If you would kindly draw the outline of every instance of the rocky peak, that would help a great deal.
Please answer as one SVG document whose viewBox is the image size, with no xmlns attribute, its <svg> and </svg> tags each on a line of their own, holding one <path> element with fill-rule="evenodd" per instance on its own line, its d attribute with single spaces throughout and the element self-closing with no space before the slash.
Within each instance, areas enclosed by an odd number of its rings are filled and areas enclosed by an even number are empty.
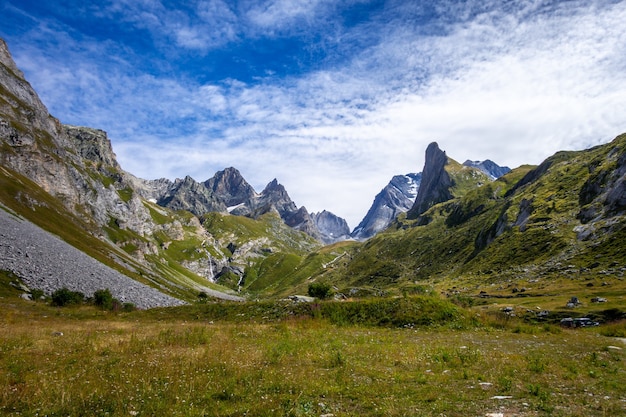
<svg viewBox="0 0 626 417">
<path fill-rule="evenodd" d="M 476 161 L 466 160 L 463 164 L 464 166 L 473 167 L 478 169 L 482 172 L 489 176 L 493 181 L 511 171 L 510 167 L 504 166 L 502 167 L 488 159 L 484 161 Z"/>
<path fill-rule="evenodd" d="M 296 204 L 292 201 L 283 185 L 278 183 L 277 179 L 274 179 L 268 184 L 262 192 L 259 198 L 260 202 L 259 206 L 272 207 L 279 213 L 283 219 L 287 213 L 298 211 Z"/>
<path fill-rule="evenodd" d="M 388 185 L 383 188 L 376 196 L 372 205 L 363 219 L 350 235 L 355 239 L 362 240 L 368 239 L 388 227 L 393 220 L 401 213 L 407 212 L 412 206 L 415 200 L 420 184 L 422 175 L 418 173 L 411 173 L 404 175 L 397 175 L 392 178 Z"/>
<path fill-rule="evenodd" d="M 328 244 L 343 240 L 349 237 L 350 231 L 349 227 L 345 219 L 339 217 L 329 211 L 323 210 L 322 212 L 310 214 L 312 219 L 320 233 L 323 241 Z"/>
<path fill-rule="evenodd" d="M 453 184 L 452 180 L 445 168 L 448 161 L 445 151 L 440 150 L 437 143 L 433 142 L 427 147 L 425 155 L 425 162 L 420 187 L 414 204 L 407 214 L 407 218 L 411 219 L 415 219 L 425 212 L 431 207 L 436 204 L 447 201 L 453 198 L 450 189 Z"/>
<path fill-rule="evenodd" d="M 229 207 L 235 206 L 243 203 L 249 205 L 251 201 L 256 195 L 256 193 L 250 184 L 248 184 L 238 170 L 232 167 L 217 172 L 211 179 L 207 180 L 204 184 L 214 195 L 225 203 Z"/>
<path fill-rule="evenodd" d="M 203 183 L 199 183 L 189 176 L 187 176 L 183 179 L 176 179 L 165 195 L 158 199 L 157 203 L 162 206 L 170 208 L 174 210 L 187 210 L 199 217 L 211 211 L 225 212 L 226 208 L 225 204 L 214 197 L 212 193 Z"/>
</svg>

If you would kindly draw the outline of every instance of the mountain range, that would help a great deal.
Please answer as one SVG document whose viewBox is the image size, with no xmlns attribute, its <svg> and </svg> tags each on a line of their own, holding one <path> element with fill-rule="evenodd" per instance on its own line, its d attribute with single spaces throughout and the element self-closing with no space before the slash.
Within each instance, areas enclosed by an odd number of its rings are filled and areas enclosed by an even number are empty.
<svg viewBox="0 0 626 417">
<path fill-rule="evenodd" d="M 227 168 L 201 183 L 192 178 L 143 180 L 121 169 L 104 130 L 65 125 L 50 114 L 12 59 L 4 41 L 0 40 L 0 208 L 20 223 L 32 223 L 123 276 L 179 300 L 193 302 L 201 291 L 220 298 L 237 299 L 237 295 L 275 297 L 304 292 L 312 282 L 327 282 L 339 292 L 353 296 L 404 291 L 426 283 L 454 280 L 470 288 L 508 280 L 512 282 L 528 275 L 544 280 L 559 274 L 575 274 L 579 277 L 602 271 L 606 277 L 622 278 L 626 271 L 623 246 L 626 230 L 626 135 L 619 136 L 610 143 L 584 151 L 558 153 L 538 166 L 523 166 L 511 170 L 487 160 L 458 163 L 434 142 L 427 147 L 422 172 L 395 176 L 377 196 L 363 221 L 351 232 L 344 220 L 329 212 L 311 213 L 294 203 L 283 186 L 275 178 L 258 194 L 234 167 Z M 44 282 L 47 293 L 65 284 L 88 292 L 98 290 L 103 283 L 87 269 L 73 272 L 73 281 L 33 267 L 28 255 L 33 243 L 4 245 L 0 269 L 9 269 L 29 285 Z M 153 306 L 147 295 L 134 295 L 124 298 L 141 306 Z M 128 295 L 120 283 L 113 293 L 122 299 Z"/>
</svg>

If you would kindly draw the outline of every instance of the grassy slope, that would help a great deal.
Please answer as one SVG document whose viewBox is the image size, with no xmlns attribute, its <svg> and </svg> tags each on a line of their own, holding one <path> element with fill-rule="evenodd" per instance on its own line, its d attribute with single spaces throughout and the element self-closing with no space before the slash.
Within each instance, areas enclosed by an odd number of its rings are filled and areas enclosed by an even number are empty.
<svg viewBox="0 0 626 417">
<path fill-rule="evenodd" d="M 245 269 L 243 290 L 254 295 L 270 296 L 286 288 L 291 288 L 293 283 L 290 277 L 311 251 L 319 248 L 320 244 L 310 237 L 285 225 L 277 215 L 269 213 L 256 220 L 245 217 L 226 215 L 219 213 L 209 213 L 203 217 L 203 226 L 222 246 L 224 253 L 228 252 L 227 245 L 232 244 L 237 248 L 254 243 L 253 253 L 244 260 L 242 265 Z"/>
<path fill-rule="evenodd" d="M 601 318 L 606 310 L 623 308 L 626 292 L 624 279 L 626 230 L 622 216 L 598 221 L 595 227 L 599 230 L 595 239 L 578 240 L 574 228 L 581 223 L 576 219 L 580 209 L 579 192 L 590 176 L 614 169 L 616 157 L 626 152 L 626 136 L 621 136 L 610 144 L 579 152 L 561 152 L 550 158 L 550 168 L 536 180 L 516 188 L 519 181 L 536 167 L 520 167 L 498 180 L 478 188 L 467 187 L 461 197 L 433 207 L 427 214 L 432 221 L 426 226 L 417 226 L 401 217 L 394 226 L 363 244 L 354 244 L 348 247 L 345 259 L 329 268 L 312 271 L 310 275 L 326 281 L 345 293 L 356 287 L 370 289 L 365 293 L 394 294 L 418 292 L 430 288 L 450 294 L 477 296 L 482 290 L 494 298 L 481 300 L 492 303 L 494 309 L 513 304 L 534 309 L 538 307 L 575 315 L 592 313 Z M 531 201 L 532 210 L 523 228 L 515 225 L 524 200 Z M 578 296 L 584 304 L 574 312 L 563 307 L 571 296 Z M 590 304 L 591 298 L 598 296 L 608 298 L 608 304 Z M 495 233 L 499 218 L 504 226 L 502 234 Z"/>
<path fill-rule="evenodd" d="M 193 257 L 195 252 L 188 249 L 195 243 L 193 230 L 187 230 L 186 240 L 174 243 L 168 251 L 159 250 L 159 256 L 146 256 L 151 265 L 141 263 L 129 255 L 137 249 L 137 242 L 147 243 L 148 239 L 126 229 L 121 229 L 113 222 L 105 229 L 110 239 L 121 247 L 106 243 L 94 236 L 101 234 L 92 224 L 85 222 L 82 218 L 67 211 L 62 203 L 44 191 L 39 186 L 23 176 L 4 168 L 0 168 L 0 202 L 14 212 L 61 238 L 73 246 L 112 268 L 142 283 L 156 287 L 176 297 L 191 301 L 196 299 L 199 287 L 208 286 L 220 290 L 227 290 L 222 287 L 213 285 L 203 278 L 180 266 L 182 261 Z M 183 219 L 188 213 L 174 213 L 159 209 L 166 214 L 159 220 L 170 222 Z M 156 248 L 161 242 L 157 239 L 154 243 Z M 113 259 L 122 259 L 121 264 Z"/>
<path fill-rule="evenodd" d="M 445 318 L 435 326 L 380 327 L 365 323 L 334 325 L 326 318 L 271 314 L 280 304 L 239 304 L 195 306 L 115 314 L 88 307 L 57 308 L 18 299 L 12 290 L 4 291 L 5 282 L 0 273 L 0 415 L 83 415 L 106 416 L 151 415 L 184 415 L 317 416 L 328 413 L 337 416 L 463 416 L 496 413 L 525 417 L 549 415 L 576 417 L 623 415 L 626 411 L 623 388 L 626 383 L 626 346 L 617 340 L 599 336 L 600 329 L 566 330 L 544 325 L 529 326 L 514 318 L 471 320 L 472 324 L 453 331 Z M 420 297 L 403 299 L 404 310 L 419 315 Z M 326 304 L 350 307 L 369 304 L 359 302 Z M 450 308 L 433 296 L 437 310 Z M 613 333 L 626 331 L 623 324 L 613 328 Z"/>
</svg>

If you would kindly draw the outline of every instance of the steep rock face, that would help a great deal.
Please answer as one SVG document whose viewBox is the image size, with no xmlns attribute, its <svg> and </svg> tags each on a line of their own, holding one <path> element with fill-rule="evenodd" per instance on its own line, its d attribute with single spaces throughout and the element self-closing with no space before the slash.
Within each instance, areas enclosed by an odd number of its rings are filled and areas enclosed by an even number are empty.
<svg viewBox="0 0 626 417">
<path fill-rule="evenodd" d="M 216 211 L 221 212 L 226 211 L 226 206 L 223 202 L 216 198 L 213 194 L 203 183 L 199 183 L 189 176 L 187 176 L 183 179 L 176 179 L 164 196 L 157 199 L 157 204 L 175 210 L 185 210 L 189 211 L 197 216 L 201 216 L 207 212 Z"/>
<path fill-rule="evenodd" d="M 474 161 L 466 160 L 463 164 L 464 166 L 473 167 L 478 169 L 487 175 L 493 180 L 497 179 L 511 171 L 510 167 L 504 166 L 502 167 L 488 159 L 484 161 Z"/>
<path fill-rule="evenodd" d="M 339 217 L 325 210 L 318 213 L 312 213 L 311 216 L 322 237 L 322 241 L 328 244 L 347 239 L 349 237 L 350 231 L 349 227 L 345 219 Z"/>
<path fill-rule="evenodd" d="M 106 132 L 98 129 L 93 129 L 85 127 L 80 127 L 68 125 L 64 125 L 63 127 L 67 135 L 72 141 L 80 157 L 85 160 L 93 162 L 96 166 L 103 166 L 120 170 L 121 168 L 118 163 L 112 148 L 111 143 L 108 139 Z"/>
<path fill-rule="evenodd" d="M 278 183 L 277 179 L 274 179 L 267 185 L 260 195 L 259 198 L 255 204 L 255 216 L 259 216 L 274 209 L 280 216 L 282 218 L 298 211 L 296 204 L 292 201 L 283 185 Z"/>
<path fill-rule="evenodd" d="M 51 195 L 59 198 L 72 213 L 80 206 L 87 215 L 83 215 L 83 220 L 101 227 L 114 220 L 119 227 L 132 229 L 142 235 L 150 232 L 154 226 L 147 211 L 143 206 L 139 197 L 133 192 L 125 175 L 117 162 L 105 132 L 88 128 L 62 125 L 58 120 L 49 115 L 48 111 L 12 60 L 5 42 L 0 39 L 0 140 L 3 144 L 0 159 L 1 164 L 31 179 Z"/>
<path fill-rule="evenodd" d="M 47 133 L 53 141 L 62 143 L 57 136 L 61 126 L 58 121 L 49 115 L 47 109 L 29 83 L 25 80 L 24 75 L 17 67 L 11 56 L 6 43 L 0 38 L 0 94 L 2 98 L 0 102 L 0 112 L 8 116 L 13 125 L 18 131 L 18 136 L 25 142 L 33 142 L 37 136 L 33 134 L 39 131 Z"/>
<path fill-rule="evenodd" d="M 604 161 L 592 161 L 589 166 L 590 176 L 580 189 L 579 196 L 579 202 L 581 209 L 577 216 L 583 223 L 588 223 L 598 217 L 613 217 L 626 213 L 626 147 L 620 145 L 624 140 L 624 134 L 613 141 L 614 146 Z"/>
<path fill-rule="evenodd" d="M 434 142 L 427 147 L 425 157 L 425 164 L 423 169 L 421 182 L 415 202 L 407 214 L 407 219 L 416 219 L 431 207 L 436 204 L 447 201 L 453 198 L 450 189 L 453 185 L 452 179 L 445 169 L 448 159 L 445 152 L 439 149 L 438 144 Z"/>
<path fill-rule="evenodd" d="M 350 236 L 359 240 L 364 240 L 369 238 L 388 227 L 391 222 L 401 213 L 407 212 L 413 205 L 421 182 L 421 173 L 410 173 L 410 174 L 394 176 L 390 182 L 375 198 L 373 203 L 365 217 L 353 231 Z"/>
<path fill-rule="evenodd" d="M 77 174 L 62 161 L 71 159 L 79 164 L 78 158 L 71 152 L 72 144 L 63 133 L 62 127 L 58 120 L 50 116 L 47 109 L 17 67 L 12 59 L 5 42 L 0 39 L 0 140 L 3 146 L 0 155 L 0 163 L 32 179 L 53 195 L 60 195 L 72 201 L 76 200 L 77 196 L 72 187 L 73 183 L 72 177 Z"/>
<path fill-rule="evenodd" d="M 240 215 L 245 215 L 249 213 L 257 194 L 250 184 L 249 185 L 237 169 L 230 167 L 218 172 L 210 179 L 204 182 L 205 187 L 211 191 L 215 197 L 224 203 L 227 207 L 229 212 Z"/>
</svg>

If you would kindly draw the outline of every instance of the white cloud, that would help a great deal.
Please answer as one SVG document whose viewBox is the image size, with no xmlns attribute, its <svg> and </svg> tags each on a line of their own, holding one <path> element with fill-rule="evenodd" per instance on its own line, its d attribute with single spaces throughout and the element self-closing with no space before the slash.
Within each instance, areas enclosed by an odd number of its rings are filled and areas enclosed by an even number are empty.
<svg viewBox="0 0 626 417">
<path fill-rule="evenodd" d="M 262 30 L 280 30 L 291 26 L 298 22 L 309 21 L 314 17 L 318 8 L 325 3 L 331 3 L 324 0 L 268 0 L 253 4 L 247 11 L 246 16 L 252 25 Z"/>
</svg>

